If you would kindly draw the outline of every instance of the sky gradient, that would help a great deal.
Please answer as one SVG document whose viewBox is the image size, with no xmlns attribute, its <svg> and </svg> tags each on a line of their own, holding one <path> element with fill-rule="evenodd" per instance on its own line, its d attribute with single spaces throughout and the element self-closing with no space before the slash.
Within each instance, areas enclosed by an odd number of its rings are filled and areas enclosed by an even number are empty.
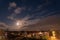
<svg viewBox="0 0 60 40">
<path fill-rule="evenodd" d="M 32 30 L 34 27 L 33 26 L 30 28 L 30 25 L 33 25 L 36 24 L 36 25 L 39 23 L 39 25 L 42 25 L 42 26 L 39 26 L 38 27 L 36 26 L 36 30 L 39 29 L 39 28 L 42 29 L 43 28 L 43 29 L 45 29 L 45 27 L 47 25 L 49 26 L 49 25 L 54 25 L 57 24 L 58 26 L 60 26 L 60 21 L 57 20 L 60 20 L 60 0 L 0 0 L 0 25 L 1 27 L 0 28 L 7 30 L 8 29 L 8 30 L 18 30 L 18 29 L 16 29 L 18 27 L 15 25 L 16 24 L 16 21 L 20 21 L 20 23 L 22 23 L 23 24 L 23 26 L 21 26 L 22 28 L 19 28 L 19 30 L 25 30 L 26 29 L 28 30 L 28 29 L 31 29 Z M 43 25 L 44 27 L 42 27 Z M 42 28 L 39 27 L 42 27 Z M 47 20 L 49 20 L 47 21 Z M 58 21 L 58 22 L 57 21 Z M 28 26 L 28 27 L 27 26 Z M 31 29 L 32 28 L 32 29 Z M 57 28 L 58 29 L 58 28 Z M 34 29 L 35 30 L 35 29 Z"/>
</svg>

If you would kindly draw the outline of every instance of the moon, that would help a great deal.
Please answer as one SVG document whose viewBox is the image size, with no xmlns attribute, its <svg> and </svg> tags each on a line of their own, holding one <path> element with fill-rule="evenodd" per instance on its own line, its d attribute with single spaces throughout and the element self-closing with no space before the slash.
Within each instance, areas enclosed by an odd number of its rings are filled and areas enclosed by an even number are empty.
<svg viewBox="0 0 60 40">
<path fill-rule="evenodd" d="M 22 23 L 17 22 L 16 25 L 18 26 Z"/>
<path fill-rule="evenodd" d="M 17 21 L 16 25 L 18 26 L 22 26 L 23 22 L 21 21 Z"/>
</svg>

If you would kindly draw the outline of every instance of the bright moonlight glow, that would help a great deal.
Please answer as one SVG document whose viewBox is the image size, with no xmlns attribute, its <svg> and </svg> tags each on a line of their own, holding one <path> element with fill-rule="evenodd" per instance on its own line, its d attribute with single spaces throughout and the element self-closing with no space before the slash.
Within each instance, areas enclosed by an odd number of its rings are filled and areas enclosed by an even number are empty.
<svg viewBox="0 0 60 40">
<path fill-rule="evenodd" d="M 22 20 L 16 20 L 16 25 L 15 23 L 16 27 L 16 30 L 20 30 L 24 25 L 24 21 Z"/>
<path fill-rule="evenodd" d="M 22 26 L 23 22 L 21 21 L 17 21 L 16 25 L 18 26 Z"/>
<path fill-rule="evenodd" d="M 18 21 L 16 24 L 17 26 L 21 24 L 19 23 Z"/>
</svg>

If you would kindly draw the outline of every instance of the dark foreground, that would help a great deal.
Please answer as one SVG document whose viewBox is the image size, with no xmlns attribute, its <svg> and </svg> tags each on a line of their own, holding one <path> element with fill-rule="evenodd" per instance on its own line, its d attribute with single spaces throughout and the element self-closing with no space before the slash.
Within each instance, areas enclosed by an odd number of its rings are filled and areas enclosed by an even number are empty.
<svg viewBox="0 0 60 40">
<path fill-rule="evenodd" d="M 27 38 L 23 37 L 25 38 L 11 38 L 7 40 L 46 40 L 48 39 L 44 39 L 40 38 L 39 39 L 33 38 Z"/>
</svg>

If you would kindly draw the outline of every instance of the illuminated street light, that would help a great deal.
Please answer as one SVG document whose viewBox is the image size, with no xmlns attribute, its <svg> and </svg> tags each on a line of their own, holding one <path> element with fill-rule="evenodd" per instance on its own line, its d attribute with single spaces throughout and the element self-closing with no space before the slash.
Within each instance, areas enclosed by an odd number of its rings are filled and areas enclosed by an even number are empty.
<svg viewBox="0 0 60 40">
<path fill-rule="evenodd" d="M 55 35 L 56 35 L 54 30 L 53 32 L 52 30 L 52 33 L 51 40 L 57 40 Z"/>
</svg>

